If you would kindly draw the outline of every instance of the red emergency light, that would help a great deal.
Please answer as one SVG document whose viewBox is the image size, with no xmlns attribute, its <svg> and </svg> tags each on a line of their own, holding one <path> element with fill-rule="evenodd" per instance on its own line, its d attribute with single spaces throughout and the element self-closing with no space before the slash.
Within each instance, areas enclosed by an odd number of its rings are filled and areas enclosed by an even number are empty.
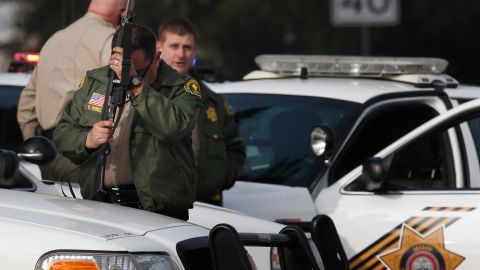
<svg viewBox="0 0 480 270">
<path fill-rule="evenodd" d="M 14 61 L 19 62 L 37 63 L 38 62 L 40 57 L 39 54 L 29 53 L 15 53 L 14 57 Z"/>
</svg>

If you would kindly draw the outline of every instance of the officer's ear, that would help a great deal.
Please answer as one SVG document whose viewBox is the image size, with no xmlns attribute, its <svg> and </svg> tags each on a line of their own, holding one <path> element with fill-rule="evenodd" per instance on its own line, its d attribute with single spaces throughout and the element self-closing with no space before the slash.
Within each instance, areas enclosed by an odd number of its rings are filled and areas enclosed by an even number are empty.
<svg viewBox="0 0 480 270">
<path fill-rule="evenodd" d="M 161 57 L 160 58 L 161 54 L 161 51 L 157 50 L 155 55 L 154 58 L 154 65 L 158 68 L 159 65 L 161 60 L 160 61 Z"/>
</svg>

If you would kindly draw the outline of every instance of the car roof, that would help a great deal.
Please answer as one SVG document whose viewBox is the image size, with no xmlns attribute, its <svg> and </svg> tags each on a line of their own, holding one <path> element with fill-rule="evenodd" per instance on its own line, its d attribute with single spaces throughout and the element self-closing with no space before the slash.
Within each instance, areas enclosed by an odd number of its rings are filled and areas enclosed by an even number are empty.
<svg viewBox="0 0 480 270">
<path fill-rule="evenodd" d="M 23 86 L 21 87 L 25 86 L 30 78 L 31 74 L 29 73 L 23 73 L 17 72 L 19 73 L 0 73 L 0 85 Z"/>
<path fill-rule="evenodd" d="M 480 86 L 470 85 L 463 84 L 465 85 L 461 85 L 457 88 L 450 89 L 446 89 L 446 91 L 450 97 L 460 99 L 464 98 L 465 99 L 473 99 L 480 98 Z"/>
<path fill-rule="evenodd" d="M 330 98 L 361 103 L 365 102 L 373 97 L 384 94 L 403 92 L 424 91 L 428 90 L 433 92 L 433 88 L 420 88 L 413 85 L 413 84 L 382 79 L 342 77 L 312 77 L 307 79 L 293 78 L 264 79 L 219 83 L 212 83 L 206 84 L 214 91 L 221 94 L 246 93 L 261 94 L 268 94 L 291 95 L 321 97 Z"/>
<path fill-rule="evenodd" d="M 330 98 L 354 102 L 363 103 L 373 97 L 383 94 L 403 92 L 424 91 L 433 91 L 433 88 L 417 87 L 410 83 L 401 82 L 385 79 L 345 77 L 313 77 L 306 79 L 296 78 L 281 78 L 269 79 L 247 80 L 231 82 L 217 83 L 205 83 L 213 90 L 221 94 L 245 93 L 260 94 L 271 94 L 288 95 L 309 96 Z M 459 84 L 457 88 L 446 88 L 445 91 L 453 98 L 480 98 L 480 86 L 463 84 Z M 28 82 L 32 73 L 16 72 L 9 72 L 7 73 L 0 73 L 0 85 L 7 85 L 24 87 Z"/>
</svg>

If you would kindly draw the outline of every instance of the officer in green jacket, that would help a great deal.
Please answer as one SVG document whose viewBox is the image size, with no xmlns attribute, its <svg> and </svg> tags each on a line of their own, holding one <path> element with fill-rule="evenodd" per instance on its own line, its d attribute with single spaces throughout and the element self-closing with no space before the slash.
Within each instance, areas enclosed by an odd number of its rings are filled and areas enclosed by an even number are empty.
<svg viewBox="0 0 480 270">
<path fill-rule="evenodd" d="M 181 75 L 162 61 L 155 48 L 156 38 L 152 31 L 145 27 L 133 26 L 132 65 L 131 72 L 132 81 L 123 111 L 119 118 L 114 121 L 100 121 L 105 92 L 108 67 L 121 76 L 122 56 L 123 49 L 115 47 L 108 66 L 88 71 L 84 80 L 80 84 L 71 102 L 66 106 L 54 134 L 54 140 L 60 152 L 79 166 L 77 170 L 71 173 L 71 180 L 80 182 L 83 196 L 88 198 L 88 191 L 93 182 L 99 146 L 109 141 L 112 150 L 107 158 L 104 184 L 108 194 L 115 194 L 107 197 L 110 202 L 121 201 L 124 205 L 136 207 L 186 220 L 188 219 L 188 209 L 192 207 L 196 191 L 196 176 L 191 145 L 191 136 L 196 113 L 201 103 L 201 94 L 198 82 L 190 77 Z M 139 200 L 139 205 L 134 203 Z"/>
<path fill-rule="evenodd" d="M 192 135 L 194 139 L 193 147 L 198 177 L 197 196 L 197 200 L 203 202 L 222 206 L 222 191 L 231 188 L 234 184 L 243 165 L 245 158 L 245 147 L 243 138 L 241 137 L 234 119 L 234 114 L 232 109 L 225 99 L 208 88 L 204 83 L 200 82 L 200 87 L 202 90 L 202 103 Z"/>
<path fill-rule="evenodd" d="M 225 99 L 211 90 L 205 84 L 199 83 L 202 90 L 202 103 L 193 133 L 193 147 L 197 170 L 198 179 L 197 194 L 197 200 L 211 204 L 222 205 L 222 191 L 233 186 L 238 174 L 242 168 L 245 160 L 245 146 L 243 138 L 241 137 L 234 119 L 234 113 Z M 180 73 L 185 75 L 189 75 L 196 49 L 197 32 L 195 26 L 185 19 L 174 19 L 162 25 L 159 30 L 159 48 L 161 52 L 161 58 Z"/>
</svg>

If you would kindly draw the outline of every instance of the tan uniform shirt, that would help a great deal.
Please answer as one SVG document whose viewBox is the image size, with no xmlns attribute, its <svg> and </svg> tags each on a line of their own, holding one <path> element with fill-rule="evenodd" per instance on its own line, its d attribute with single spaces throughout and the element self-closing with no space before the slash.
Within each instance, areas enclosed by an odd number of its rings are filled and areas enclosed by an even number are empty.
<svg viewBox="0 0 480 270">
<path fill-rule="evenodd" d="M 126 102 L 124 106 L 124 110 L 118 122 L 118 126 L 115 129 L 110 146 L 111 153 L 107 156 L 106 165 L 105 178 L 104 185 L 107 187 L 115 187 L 121 185 L 128 185 L 134 183 L 134 178 L 131 167 L 130 156 L 130 138 L 135 110 L 131 107 L 131 102 Z"/>
<path fill-rule="evenodd" d="M 34 135 L 35 129 L 39 124 L 44 131 L 55 127 L 66 103 L 71 100 L 73 93 L 78 87 L 80 82 L 84 77 L 87 70 L 107 65 L 111 51 L 111 41 L 115 30 L 113 26 L 103 20 L 96 14 L 88 12 L 82 17 L 64 29 L 57 32 L 46 42 L 40 53 L 40 61 L 35 69 L 29 82 L 23 90 L 18 104 L 17 119 L 25 139 Z"/>
</svg>

